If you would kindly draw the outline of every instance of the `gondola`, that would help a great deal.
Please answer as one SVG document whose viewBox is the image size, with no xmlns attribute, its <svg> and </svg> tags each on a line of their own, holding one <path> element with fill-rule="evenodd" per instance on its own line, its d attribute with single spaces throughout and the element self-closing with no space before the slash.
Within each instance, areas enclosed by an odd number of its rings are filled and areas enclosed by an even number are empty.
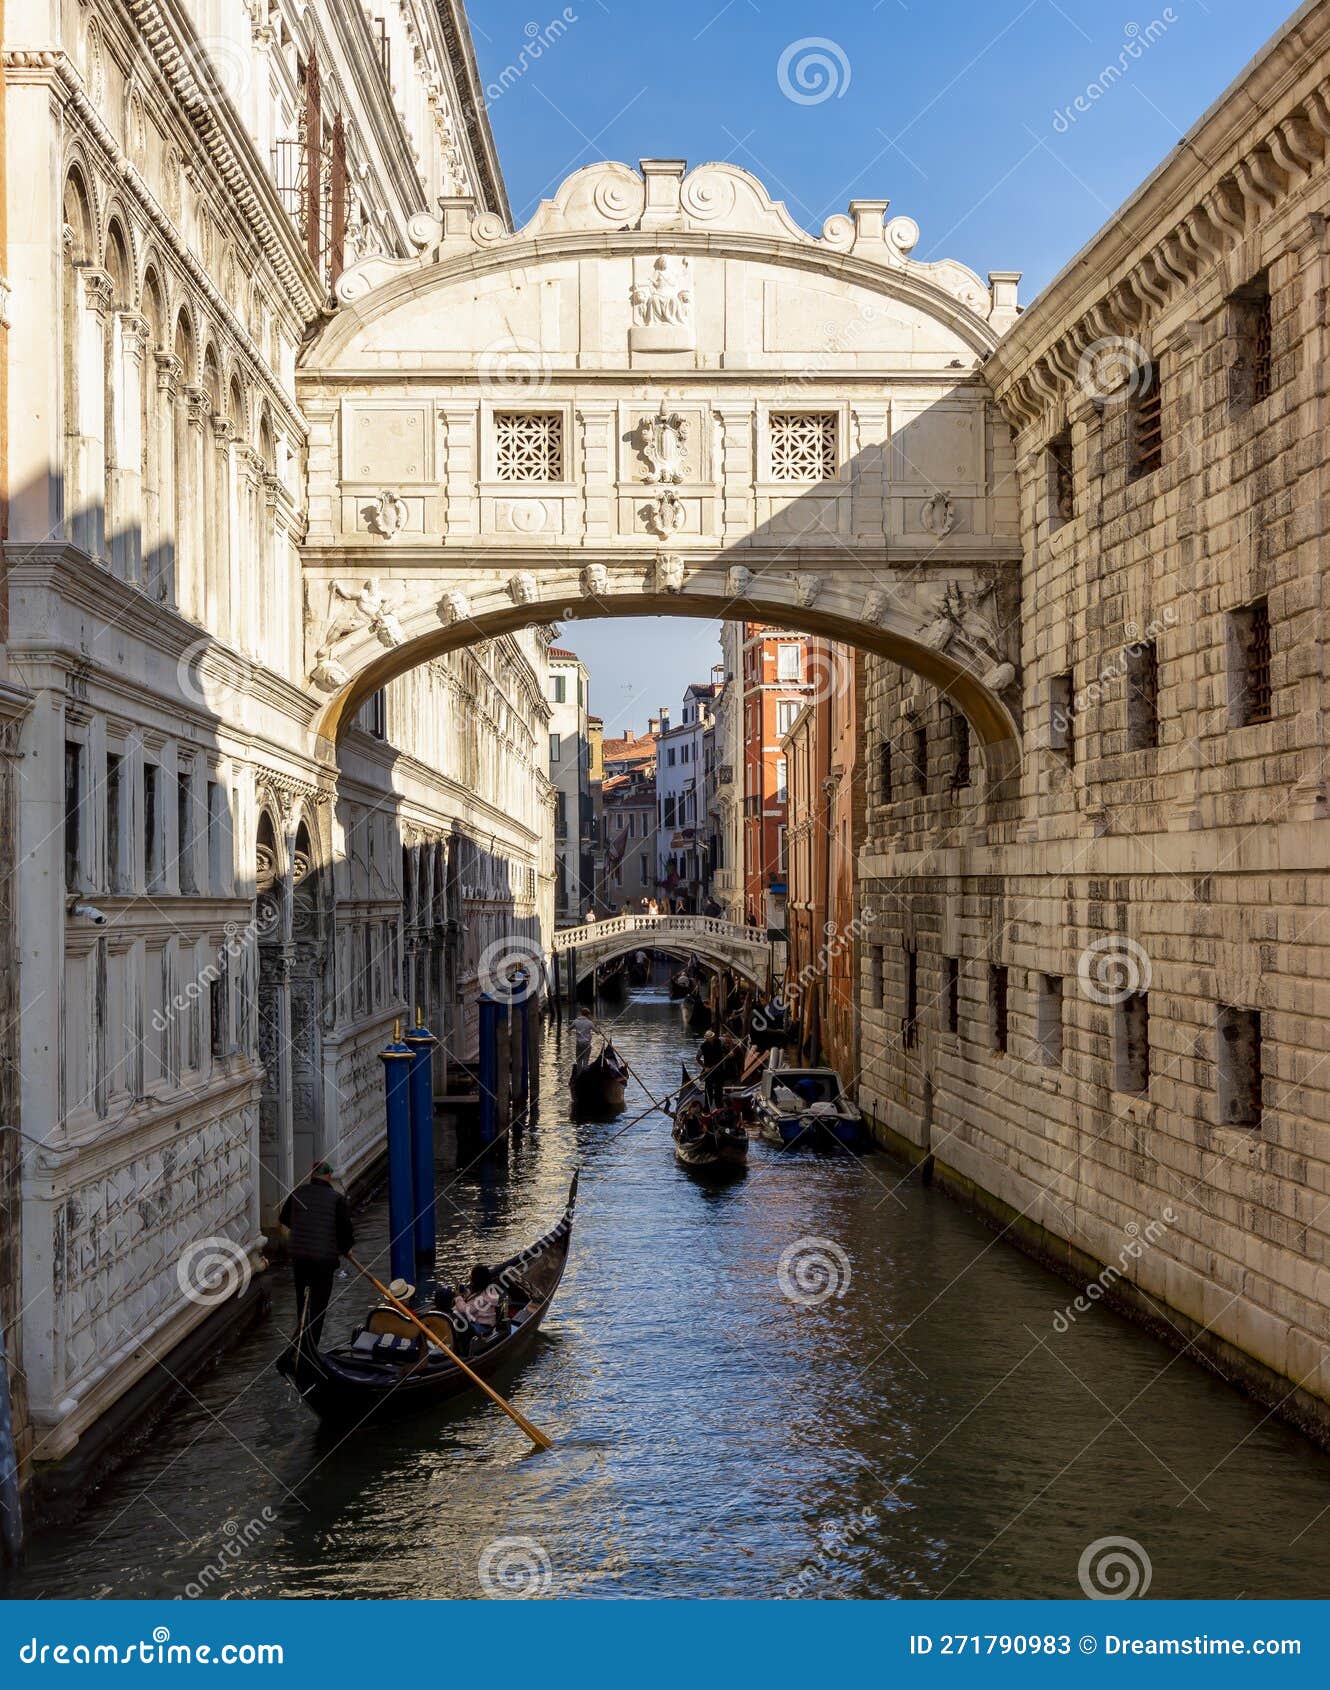
<svg viewBox="0 0 1330 1690">
<path fill-rule="evenodd" d="M 574 1109 L 579 1111 L 613 1113 L 623 1108 L 629 1071 L 610 1043 L 605 1041 L 595 1053 L 589 1051 L 575 1061 L 570 1074 L 570 1089 Z"/>
<path fill-rule="evenodd" d="M 596 989 L 601 997 L 607 999 L 622 1000 L 626 995 L 628 980 L 626 960 L 621 957 L 603 965 L 597 972 Z"/>
<path fill-rule="evenodd" d="M 448 1401 L 476 1390 L 470 1379 L 440 1350 L 425 1343 L 399 1312 L 386 1304 L 375 1307 L 345 1345 L 321 1351 L 298 1335 L 277 1360 L 277 1369 L 294 1383 L 305 1404 L 323 1420 L 357 1425 L 369 1418 Z M 531 1291 L 530 1299 L 502 1334 L 464 1353 L 468 1366 L 486 1380 L 527 1356 L 560 1283 L 570 1250 L 578 1181 L 574 1174 L 563 1216 L 554 1228 L 523 1251 L 494 1267 L 497 1277 L 512 1290 Z M 421 1308 L 418 1315 L 452 1348 L 457 1337 L 448 1315 Z"/>
<path fill-rule="evenodd" d="M 671 975 L 668 988 L 670 999 L 677 1001 L 686 999 L 694 989 L 694 983 L 690 974 L 686 970 Z"/>
<path fill-rule="evenodd" d="M 746 1169 L 749 1139 L 746 1128 L 728 1108 L 708 1110 L 703 1090 L 685 1069 L 671 1134 L 677 1161 L 691 1171 L 716 1175 L 733 1175 Z"/>
<path fill-rule="evenodd" d="M 683 1001 L 683 1011 L 685 1023 L 689 1031 L 700 1035 L 709 1030 L 712 1024 L 712 1012 L 709 1004 L 694 988 Z"/>
<path fill-rule="evenodd" d="M 650 953 L 638 950 L 628 961 L 627 967 L 629 982 L 632 987 L 638 988 L 646 986 L 650 982 L 652 969 L 652 959 Z"/>
</svg>

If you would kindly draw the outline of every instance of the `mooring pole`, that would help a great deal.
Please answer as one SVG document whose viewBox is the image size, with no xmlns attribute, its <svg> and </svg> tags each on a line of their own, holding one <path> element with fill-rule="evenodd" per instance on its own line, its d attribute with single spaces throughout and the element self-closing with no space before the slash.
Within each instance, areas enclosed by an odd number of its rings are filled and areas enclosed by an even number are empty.
<svg viewBox="0 0 1330 1690">
<path fill-rule="evenodd" d="M 385 1096 L 389 1186 L 390 1261 L 392 1278 L 412 1282 L 415 1269 L 415 1209 L 409 1086 L 412 1051 L 401 1039 L 401 1023 L 399 1019 L 395 1026 L 393 1043 L 380 1053 L 385 1073 Z"/>
<path fill-rule="evenodd" d="M 503 1013 L 503 1005 L 487 995 L 482 995 L 479 1001 L 479 1061 L 478 1066 L 480 1115 L 479 1119 L 481 1142 L 490 1143 L 496 1138 L 498 1130 L 498 1045 L 500 1021 Z"/>
<path fill-rule="evenodd" d="M 575 1018 L 577 1012 L 576 993 L 577 971 L 577 950 L 573 948 L 566 953 L 568 960 L 568 970 L 567 997 L 570 1019 Z"/>
<path fill-rule="evenodd" d="M 415 1027 L 407 1033 L 405 1041 L 411 1052 L 409 1081 L 410 1129 L 413 1173 L 414 1217 L 414 1251 L 418 1266 L 433 1272 L 437 1238 L 435 1194 L 432 1052 L 438 1040 L 424 1024 L 422 1009 L 417 1006 Z"/>
</svg>

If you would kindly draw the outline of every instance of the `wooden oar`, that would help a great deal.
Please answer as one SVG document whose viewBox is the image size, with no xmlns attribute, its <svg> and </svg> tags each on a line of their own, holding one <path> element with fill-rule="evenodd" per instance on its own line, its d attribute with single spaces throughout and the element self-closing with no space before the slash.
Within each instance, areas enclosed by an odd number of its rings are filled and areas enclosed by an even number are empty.
<svg viewBox="0 0 1330 1690">
<path fill-rule="evenodd" d="M 414 1325 L 428 1341 L 443 1351 L 459 1369 L 517 1424 L 538 1448 L 548 1450 L 553 1448 L 552 1440 L 498 1393 L 417 1317 L 413 1311 L 399 1300 L 352 1254 L 348 1252 L 347 1259 L 377 1290 L 394 1308 Z"/>
</svg>

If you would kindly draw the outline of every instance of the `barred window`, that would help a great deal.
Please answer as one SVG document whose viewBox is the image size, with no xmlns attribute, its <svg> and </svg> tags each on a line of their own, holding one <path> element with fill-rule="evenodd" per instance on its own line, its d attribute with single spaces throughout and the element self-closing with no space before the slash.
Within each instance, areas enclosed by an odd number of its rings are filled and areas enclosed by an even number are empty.
<svg viewBox="0 0 1330 1690">
<path fill-rule="evenodd" d="M 1268 271 L 1263 271 L 1230 297 L 1232 331 L 1236 344 L 1236 355 L 1229 373 L 1230 408 L 1235 413 L 1244 412 L 1270 395 L 1273 378 L 1272 331 L 1272 302 Z"/>
<path fill-rule="evenodd" d="M 1055 525 L 1062 526 L 1075 518 L 1074 450 L 1071 429 L 1067 428 L 1049 442 L 1048 453 L 1051 510 Z"/>
<path fill-rule="evenodd" d="M 1158 365 L 1150 361 L 1140 366 L 1133 377 L 1133 389 L 1129 413 L 1130 434 L 1129 480 L 1139 479 L 1160 469 L 1163 461 L 1163 425 L 1161 380 Z"/>
<path fill-rule="evenodd" d="M 771 480 L 784 483 L 820 481 L 834 479 L 837 468 L 837 430 L 835 412 L 772 412 L 769 420 L 771 466 Z"/>
<path fill-rule="evenodd" d="M 1230 720 L 1236 727 L 1272 720 L 1271 631 L 1268 600 L 1263 597 L 1231 613 L 1229 620 L 1230 682 Z"/>
<path fill-rule="evenodd" d="M 540 483 L 561 481 L 564 475 L 563 454 L 563 418 L 560 412 L 499 412 L 494 417 L 496 478 L 503 482 Z"/>
<path fill-rule="evenodd" d="M 1131 750 L 1156 748 L 1159 743 L 1159 721 L 1158 698 L 1159 683 L 1157 647 L 1153 641 L 1145 641 L 1127 649 L 1127 748 Z"/>
</svg>

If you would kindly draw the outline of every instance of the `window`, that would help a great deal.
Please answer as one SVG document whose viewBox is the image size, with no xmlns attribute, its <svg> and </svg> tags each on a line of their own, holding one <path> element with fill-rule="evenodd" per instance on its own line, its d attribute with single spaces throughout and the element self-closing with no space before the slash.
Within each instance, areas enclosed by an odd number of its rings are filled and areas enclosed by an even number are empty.
<svg viewBox="0 0 1330 1690">
<path fill-rule="evenodd" d="M 1151 361 L 1138 367 L 1133 381 L 1134 389 L 1129 404 L 1128 417 L 1129 481 L 1140 479 L 1160 469 L 1163 461 L 1162 410 L 1162 392 L 1158 366 Z"/>
<path fill-rule="evenodd" d="M 927 793 L 928 767 L 928 735 L 926 723 L 920 720 L 912 730 L 910 742 L 911 770 L 917 793 L 922 795 Z"/>
<path fill-rule="evenodd" d="M 555 674 L 550 677 L 550 698 L 552 702 L 561 704 L 565 702 L 567 693 L 566 678 L 563 674 Z"/>
<path fill-rule="evenodd" d="M 1268 271 L 1264 271 L 1230 297 L 1232 329 L 1236 345 L 1236 356 L 1230 368 L 1230 410 L 1236 414 L 1248 410 L 1269 396 L 1272 386 L 1272 303 Z"/>
<path fill-rule="evenodd" d="M 788 780 L 787 759 L 778 757 L 775 762 L 775 797 L 778 802 L 788 802 Z"/>
<path fill-rule="evenodd" d="M 561 735 L 552 732 L 549 737 L 549 752 L 551 767 L 556 766 L 560 760 L 561 750 Z"/>
<path fill-rule="evenodd" d="M 1063 1058 L 1063 977 L 1040 973 L 1037 977 L 1036 1032 L 1038 1060 L 1045 1066 L 1061 1067 Z"/>
<path fill-rule="evenodd" d="M 108 752 L 106 760 L 106 884 L 111 891 L 125 891 L 128 885 L 127 865 L 124 861 L 124 802 L 123 755 Z"/>
<path fill-rule="evenodd" d="M 880 802 L 886 803 L 891 801 L 893 787 L 892 744 L 888 739 L 880 743 L 878 756 L 879 764 Z"/>
<path fill-rule="evenodd" d="M 1063 758 L 1069 766 L 1075 761 L 1074 723 L 1075 703 L 1073 671 L 1065 671 L 1052 677 L 1050 684 L 1048 742 L 1049 748 Z"/>
<path fill-rule="evenodd" d="M 69 891 L 81 890 L 82 803 L 83 797 L 83 746 L 77 742 L 66 740 L 64 758 L 64 833 L 65 885 Z"/>
<path fill-rule="evenodd" d="M 143 768 L 143 828 L 145 885 L 149 890 L 158 885 L 161 877 L 161 825 L 158 807 L 159 795 L 160 769 L 158 765 L 145 761 Z"/>
<path fill-rule="evenodd" d="M 182 893 L 195 891 L 193 865 L 193 839 L 194 835 L 191 786 L 192 770 L 188 765 L 178 769 L 176 781 L 177 859 L 178 888 Z"/>
<path fill-rule="evenodd" d="M 209 885 L 213 894 L 220 894 L 225 890 L 223 812 L 224 797 L 222 785 L 217 781 L 208 781 L 206 789 L 207 810 L 206 815 Z"/>
<path fill-rule="evenodd" d="M 988 991 L 991 1047 L 996 1054 L 1007 1054 L 1009 1041 L 1008 996 L 1009 972 L 1006 965 L 990 964 L 988 972 Z"/>
<path fill-rule="evenodd" d="M 1127 655 L 1127 749 L 1132 750 L 1157 748 L 1159 741 L 1158 698 L 1158 662 L 1155 641 L 1146 641 L 1128 648 Z"/>
<path fill-rule="evenodd" d="M 1069 427 L 1049 441 L 1048 454 L 1050 509 L 1053 525 L 1060 526 L 1072 521 L 1075 515 L 1075 496 L 1072 435 Z"/>
<path fill-rule="evenodd" d="M 803 652 L 800 644 L 793 642 L 780 642 L 777 647 L 777 679 L 783 681 L 800 682 L 803 677 Z"/>
<path fill-rule="evenodd" d="M 1231 1126 L 1260 1127 L 1263 1113 L 1263 1086 L 1260 1011 L 1219 1005 L 1217 1025 L 1217 1053 L 1220 1123 Z"/>
<path fill-rule="evenodd" d="M 968 720 L 961 710 L 953 708 L 951 722 L 952 751 L 953 755 L 951 782 L 953 789 L 959 790 L 969 786 L 972 778 L 970 730 Z"/>
<path fill-rule="evenodd" d="M 946 1031 L 954 1034 L 959 1032 L 959 991 L 960 975 L 959 958 L 947 957 L 944 961 L 944 998 Z"/>
<path fill-rule="evenodd" d="M 664 800 L 664 816 L 663 820 L 666 827 L 672 828 L 676 825 L 677 815 L 677 802 L 674 795 L 667 795 Z"/>
<path fill-rule="evenodd" d="M 1234 725 L 1242 726 L 1269 721 L 1272 715 L 1271 636 L 1268 600 L 1263 597 L 1231 613 L 1229 632 L 1230 667 L 1230 716 Z"/>
<path fill-rule="evenodd" d="M 500 482 L 519 483 L 557 482 L 563 480 L 563 418 L 560 412 L 501 412 L 494 415 L 496 477 Z"/>
<path fill-rule="evenodd" d="M 689 764 L 691 760 L 691 747 L 690 743 L 686 742 L 680 748 L 680 762 L 683 764 Z"/>
<path fill-rule="evenodd" d="M 1113 1089 L 1141 1095 L 1148 1091 L 1150 1074 L 1150 1059 L 1148 993 L 1133 993 L 1118 1005 L 1115 1016 L 1113 1061 L 1114 1071 Z"/>
<path fill-rule="evenodd" d="M 667 752 L 667 766 L 676 766 L 676 747 L 670 746 Z"/>
<path fill-rule="evenodd" d="M 209 1034 L 211 1059 L 215 1062 L 224 1060 L 228 1050 L 229 990 L 228 952 L 224 945 L 218 953 L 217 974 L 209 983 Z"/>
<path fill-rule="evenodd" d="M 778 736 L 783 738 L 789 733 L 800 711 L 800 703 L 796 700 L 779 700 L 776 706 L 776 723 Z"/>
<path fill-rule="evenodd" d="M 835 412 L 772 412 L 769 419 L 771 480 L 784 483 L 814 482 L 834 479 L 837 468 L 837 430 Z"/>
<path fill-rule="evenodd" d="M 902 1042 L 906 1049 L 915 1047 L 918 1011 L 918 967 L 916 946 L 910 945 L 905 947 L 905 1008 L 902 1026 Z"/>
<path fill-rule="evenodd" d="M 384 689 L 380 688 L 373 693 L 367 702 L 365 722 L 366 730 L 371 736 L 381 740 L 386 739 L 386 694 Z"/>
</svg>

